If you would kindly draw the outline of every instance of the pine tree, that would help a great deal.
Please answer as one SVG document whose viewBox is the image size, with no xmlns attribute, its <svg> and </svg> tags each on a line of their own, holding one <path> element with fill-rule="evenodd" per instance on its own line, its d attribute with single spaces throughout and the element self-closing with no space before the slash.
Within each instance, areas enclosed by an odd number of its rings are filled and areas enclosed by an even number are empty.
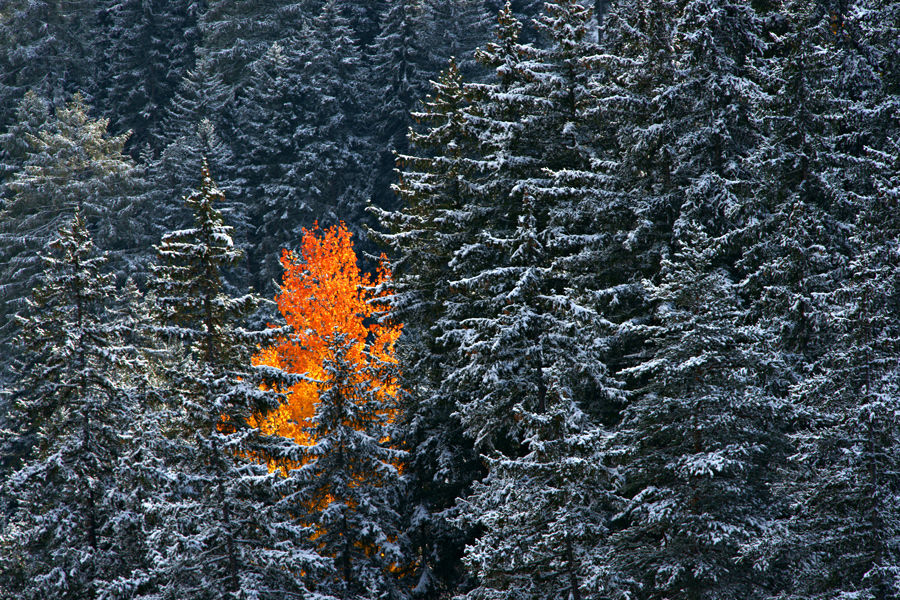
<svg viewBox="0 0 900 600">
<path fill-rule="evenodd" d="M 3 548 L 1 564 L 4 598 L 88 598 L 115 597 L 120 578 L 127 578 L 135 566 L 129 562 L 131 555 L 116 525 L 127 502 L 115 476 L 115 467 L 126 445 L 123 433 L 134 413 L 134 401 L 117 379 L 118 373 L 132 369 L 131 357 L 117 340 L 121 332 L 109 325 L 110 303 L 116 292 L 112 276 L 103 272 L 106 260 L 95 255 L 84 218 L 78 213 L 51 244 L 52 254 L 44 258 L 46 267 L 20 322 L 25 355 L 16 401 L 16 435 L 35 445 L 24 462 L 3 484 L 3 497 L 13 499 L 15 509 L 0 538 Z"/>
<path fill-rule="evenodd" d="M 246 331 L 239 323 L 256 306 L 255 296 L 230 297 L 223 292 L 223 273 L 242 256 L 214 203 L 224 200 L 203 163 L 200 187 L 185 200 L 194 217 L 194 226 L 167 234 L 157 248 L 160 262 L 152 267 L 158 334 L 173 347 L 163 388 L 166 414 L 164 424 L 170 437 L 163 454 L 171 473 L 159 500 L 154 502 L 150 513 L 156 525 L 150 535 L 152 592 L 144 597 L 238 598 L 247 595 L 262 598 L 280 598 L 287 594 L 305 594 L 304 577 L 314 578 L 322 564 L 309 549 L 310 531 L 279 509 L 278 476 L 252 457 L 280 455 L 294 443 L 277 436 L 264 436 L 249 423 L 253 415 L 276 409 L 279 396 L 262 388 L 264 368 L 251 367 L 251 357 L 266 335 Z"/>
</svg>

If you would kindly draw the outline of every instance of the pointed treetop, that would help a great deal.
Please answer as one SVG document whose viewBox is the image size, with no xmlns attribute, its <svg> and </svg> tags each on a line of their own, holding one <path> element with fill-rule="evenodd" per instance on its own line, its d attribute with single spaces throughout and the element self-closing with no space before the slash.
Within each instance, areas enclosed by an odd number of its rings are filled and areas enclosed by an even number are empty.
<svg viewBox="0 0 900 600">
<path fill-rule="evenodd" d="M 208 160 L 205 154 L 201 157 L 201 180 L 199 188 L 194 192 L 185 198 L 186 203 L 195 210 L 202 206 L 207 206 L 211 207 L 215 202 L 224 202 L 225 198 L 224 194 L 217 186 L 211 175 Z M 224 224 L 219 214 L 210 216 L 218 223 Z"/>
</svg>

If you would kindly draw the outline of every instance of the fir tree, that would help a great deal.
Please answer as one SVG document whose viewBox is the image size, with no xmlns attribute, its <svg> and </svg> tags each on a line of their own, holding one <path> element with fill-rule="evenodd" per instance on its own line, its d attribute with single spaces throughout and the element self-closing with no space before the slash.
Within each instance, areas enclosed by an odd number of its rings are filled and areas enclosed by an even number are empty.
<svg viewBox="0 0 900 600">
<path fill-rule="evenodd" d="M 484 531 L 466 551 L 465 562 L 479 583 L 467 598 L 570 598 L 577 600 L 616 593 L 621 585 L 618 575 L 609 566 L 612 561 L 605 540 L 609 533 L 611 518 L 620 501 L 611 490 L 615 488 L 616 471 L 607 465 L 605 431 L 590 423 L 590 418 L 576 407 L 560 401 L 543 414 L 519 415 L 529 421 L 528 454 L 515 458 L 496 456 L 488 460 L 490 475 L 482 482 L 476 483 L 472 492 L 461 503 L 462 519 L 472 521 Z"/>
<path fill-rule="evenodd" d="M 245 159 L 238 173 L 247 186 L 248 202 L 253 203 L 250 261 L 258 266 L 253 282 L 259 289 L 269 289 L 280 274 L 277 257 L 282 248 L 293 248 L 301 236 L 300 229 L 316 222 L 334 224 L 343 219 L 358 224 L 371 187 L 362 175 L 363 166 L 371 164 L 367 126 L 360 118 L 367 89 L 362 83 L 362 56 L 337 2 L 327 2 L 309 23 L 295 34 L 272 46 L 263 58 L 252 65 L 253 79 L 238 112 L 240 123 L 239 152 Z"/>
<path fill-rule="evenodd" d="M 566 393 L 583 394 L 594 406 L 581 405 L 583 410 L 601 410 L 621 397 L 604 364 L 597 341 L 609 335 L 608 322 L 597 313 L 578 278 L 586 275 L 567 259 L 589 250 L 590 239 L 582 237 L 571 219 L 567 193 L 553 187 L 549 173 L 557 169 L 584 168 L 578 148 L 579 128 L 588 126 L 587 112 L 592 102 L 581 81 L 564 79 L 577 65 L 589 70 L 590 47 L 579 46 L 584 30 L 572 24 L 589 20 L 591 13 L 575 2 L 558 2 L 547 7 L 556 12 L 544 22 L 549 31 L 559 34 L 547 52 L 517 42 L 518 25 L 508 6 L 500 14 L 499 43 L 489 45 L 480 58 L 497 70 L 497 82 L 470 86 L 474 96 L 467 116 L 475 125 L 480 142 L 476 167 L 479 186 L 474 211 L 492 225 L 465 243 L 453 259 L 453 285 L 462 290 L 458 308 L 466 311 L 446 337 L 461 340 L 459 355 L 463 358 L 452 376 L 459 385 L 481 390 L 459 409 L 477 443 L 490 446 L 508 435 L 515 439 L 520 428 L 513 419 L 512 406 L 522 405 L 526 410 L 541 413 L 549 406 L 546 395 L 548 378 L 558 377 Z M 474 381 L 491 381 L 487 387 Z"/>
<path fill-rule="evenodd" d="M 3 185 L 10 179 L 23 167 L 29 156 L 31 149 L 29 139 L 38 137 L 41 130 L 49 125 L 51 114 L 49 103 L 32 90 L 28 90 L 17 106 L 15 113 L 15 120 L 4 133 L 0 135 L 0 156 L 2 156 L 2 166 L 0 166 L 0 187 L 0 203 L 5 204 L 10 201 L 8 197 L 12 193 Z"/>
<path fill-rule="evenodd" d="M 314 202 L 303 189 L 293 186 L 288 174 L 294 168 L 297 152 L 294 135 L 303 124 L 307 106 L 314 101 L 305 84 L 305 67 L 312 62 L 304 49 L 308 44 L 307 35 L 313 35 L 307 27 L 297 35 L 272 45 L 263 57 L 251 64 L 252 80 L 237 112 L 241 125 L 236 142 L 242 159 L 237 169 L 252 210 L 253 231 L 249 232 L 252 242 L 248 250 L 250 262 L 256 265 L 254 287 L 268 291 L 276 277 L 278 251 L 291 244 L 296 235 L 295 226 L 300 223 L 311 223 L 314 219 L 310 205 Z"/>
<path fill-rule="evenodd" d="M 828 598 L 850 595 L 871 598 L 891 598 L 897 594 L 897 548 L 891 536 L 897 525 L 891 498 L 896 496 L 894 449 L 897 434 L 890 418 L 896 399 L 895 375 L 896 333 L 892 324 L 896 298 L 893 281 L 895 221 L 887 208 L 896 196 L 896 147 L 884 138 L 886 124 L 883 117 L 891 111 L 890 78 L 875 70 L 891 64 L 889 58 L 867 44 L 852 11 L 836 6 L 801 6 L 788 3 L 782 8 L 789 28 L 785 40 L 799 39 L 795 46 L 818 76 L 814 82 L 801 75 L 803 97 L 809 97 L 795 136 L 806 144 L 798 147 L 799 185 L 788 194 L 799 239 L 815 239 L 815 254 L 799 246 L 785 263 L 805 276 L 785 282 L 811 316 L 801 320 L 785 309 L 788 322 L 806 324 L 806 337 L 795 359 L 802 367 L 791 390 L 804 415 L 795 437 L 799 452 L 786 486 L 797 509 L 784 547 L 785 561 L 792 564 L 790 593 L 795 597 Z M 807 222 L 805 212 L 820 222 Z"/>
<path fill-rule="evenodd" d="M 463 120 L 447 119 L 459 129 L 460 122 L 474 132 L 477 145 L 463 160 L 445 160 L 444 165 L 463 169 L 442 174 L 438 182 L 456 181 L 447 188 L 468 201 L 458 208 L 440 204 L 426 222 L 453 219 L 436 239 L 453 243 L 447 268 L 451 292 L 436 327 L 448 352 L 442 392 L 457 400 L 461 422 L 479 450 L 496 452 L 489 463 L 489 474 L 462 506 L 461 523 L 476 524 L 483 533 L 468 547 L 465 559 L 479 579 L 469 598 L 534 597 L 564 594 L 589 596 L 607 588 L 598 548 L 612 511 L 611 474 L 600 462 L 595 469 L 563 468 L 564 463 L 597 460 L 604 437 L 599 415 L 611 412 L 622 399 L 621 389 L 604 364 L 602 351 L 614 328 L 598 312 L 584 285 L 590 277 L 582 265 L 568 259 L 590 251 L 591 242 L 572 217 L 574 192 L 554 186 L 553 171 L 587 169 L 589 164 L 578 148 L 591 137 L 589 113 L 592 102 L 588 89 L 593 49 L 584 35 L 592 13 L 577 2 L 550 3 L 540 25 L 547 38 L 546 49 L 520 43 L 519 26 L 508 3 L 499 16 L 498 41 L 479 53 L 480 61 L 497 72 L 493 81 L 466 86 L 472 100 L 463 109 Z M 591 515 L 583 530 L 565 535 L 563 513 Z M 528 547 L 544 534 L 555 541 L 538 545 L 524 557 L 511 549 Z M 479 227 L 460 228 L 456 242 L 447 233 L 467 218 Z M 525 585 L 535 570 L 547 579 Z"/>
<path fill-rule="evenodd" d="M 286 37 L 302 23 L 304 12 L 309 10 L 309 3 L 286 0 L 267 0 L 250 4 L 237 0 L 211 0 L 200 18 L 199 26 L 201 41 L 197 51 L 199 57 L 208 62 L 211 72 L 219 76 L 230 89 L 239 94 L 246 83 L 249 75 L 248 66 L 261 57 L 274 42 Z"/>
</svg>

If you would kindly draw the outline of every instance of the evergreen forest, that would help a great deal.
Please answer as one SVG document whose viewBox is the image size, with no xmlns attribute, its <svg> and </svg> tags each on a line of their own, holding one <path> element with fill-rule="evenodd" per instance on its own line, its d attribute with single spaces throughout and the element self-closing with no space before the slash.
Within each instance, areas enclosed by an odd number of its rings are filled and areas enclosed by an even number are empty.
<svg viewBox="0 0 900 600">
<path fill-rule="evenodd" d="M 900 600 L 900 1 L 881 0 L 0 0 L 0 600 Z"/>
</svg>

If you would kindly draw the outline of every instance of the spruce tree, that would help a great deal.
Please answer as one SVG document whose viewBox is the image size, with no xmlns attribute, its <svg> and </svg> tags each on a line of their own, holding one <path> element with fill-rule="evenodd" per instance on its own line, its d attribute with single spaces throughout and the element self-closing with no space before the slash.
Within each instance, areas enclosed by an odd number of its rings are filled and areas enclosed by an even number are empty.
<svg viewBox="0 0 900 600">
<path fill-rule="evenodd" d="M 248 4 L 239 0 L 211 0 L 200 18 L 199 27 L 201 39 L 197 52 L 200 58 L 209 62 L 211 71 L 221 77 L 224 83 L 239 95 L 249 76 L 248 65 L 262 57 L 272 43 L 288 36 L 290 31 L 297 29 L 311 3 L 286 0 L 268 0 Z"/>
<path fill-rule="evenodd" d="M 278 406 L 278 395 L 262 389 L 264 369 L 251 367 L 251 356 L 267 334 L 249 332 L 240 325 L 257 303 L 255 296 L 229 297 L 224 291 L 224 274 L 242 255 L 232 242 L 232 231 L 214 204 L 224 200 L 203 163 L 200 187 L 185 200 L 194 217 L 194 226 L 167 234 L 157 248 L 159 262 L 151 268 L 158 335 L 172 347 L 163 387 L 165 416 L 163 422 L 168 438 L 162 453 L 171 474 L 150 511 L 155 525 L 150 534 L 150 591 L 145 597 L 235 598 L 239 597 L 280 598 L 287 594 L 305 594 L 304 577 L 313 578 L 322 564 L 308 547 L 312 531 L 279 509 L 278 473 L 271 473 L 253 457 L 279 456 L 294 443 L 276 436 L 265 436 L 249 424 L 253 415 L 267 413 Z"/>
<path fill-rule="evenodd" d="M 819 49 L 833 37 L 829 14 L 818 4 L 786 3 L 782 9 L 786 29 L 779 37 L 770 57 L 761 67 L 767 98 L 757 107 L 766 137 L 749 161 L 761 183 L 750 201 L 750 226 L 745 233 L 748 245 L 742 267 L 747 274 L 745 288 L 755 299 L 751 306 L 759 319 L 779 339 L 779 348 L 798 372 L 788 372 L 781 389 L 802 378 L 803 369 L 829 350 L 832 330 L 826 325 L 828 308 L 820 301 L 836 287 L 836 279 L 841 278 L 849 253 L 847 226 L 855 210 L 846 185 L 851 159 L 839 146 L 839 130 L 846 114 L 855 111 L 841 99 L 838 65 L 833 55 Z"/>
<path fill-rule="evenodd" d="M 50 243 L 51 254 L 44 258 L 45 269 L 20 320 L 24 357 L 17 387 L 13 435 L 33 447 L 22 464 L 3 484 L 2 496 L 13 501 L 13 512 L 0 537 L 3 548 L 0 570 L 4 582 L 1 594 L 6 598 L 94 598 L 117 597 L 118 586 L 135 568 L 126 538 L 120 535 L 118 523 L 129 502 L 116 477 L 116 467 L 126 448 L 125 431 L 135 412 L 134 401 L 116 375 L 133 369 L 133 358 L 120 343 L 121 330 L 111 325 L 110 303 L 116 294 L 113 276 L 104 272 L 106 259 L 95 255 L 84 217 L 78 212 L 71 224 L 60 229 L 59 236 Z"/>
<path fill-rule="evenodd" d="M 604 203 L 612 208 L 612 214 L 626 215 L 628 225 L 618 228 L 622 247 L 628 249 L 634 262 L 624 271 L 632 271 L 632 285 L 628 288 L 622 286 L 616 300 L 634 306 L 634 310 L 646 316 L 650 311 L 644 305 L 640 279 L 656 274 L 661 255 L 666 249 L 674 220 L 677 189 L 673 184 L 673 123 L 669 121 L 665 107 L 667 92 L 673 85 L 675 65 L 672 52 L 672 26 L 675 21 L 676 2 L 623 0 L 613 5 L 605 20 L 602 43 L 603 51 L 597 62 L 601 75 L 591 83 L 597 104 L 597 119 L 606 125 L 605 144 L 597 149 L 597 174 L 602 177 L 599 184 Z M 621 352 L 623 356 L 640 353 L 633 345 L 630 351 Z"/>
<path fill-rule="evenodd" d="M 589 274 L 569 259 L 590 250 L 591 238 L 582 236 L 573 218 L 570 191 L 554 188 L 550 174 L 555 170 L 587 168 L 577 144 L 589 138 L 591 98 L 585 87 L 592 49 L 581 36 L 591 13 L 577 2 L 560 1 L 548 6 L 551 12 L 542 25 L 557 35 L 546 52 L 517 42 L 518 25 L 508 5 L 500 14 L 499 43 L 487 46 L 480 59 L 497 70 L 496 82 L 470 85 L 474 97 L 466 117 L 474 123 L 480 142 L 474 168 L 479 186 L 471 210 L 491 225 L 464 244 L 453 260 L 452 285 L 460 289 L 459 314 L 450 316 L 456 323 L 446 337 L 460 339 L 459 359 L 449 383 L 481 390 L 459 408 L 465 424 L 479 444 L 515 443 L 520 429 L 510 409 L 521 404 L 529 411 L 540 413 L 548 408 L 547 395 L 548 378 L 558 377 L 565 394 L 584 394 L 574 403 L 589 402 L 594 406 L 581 405 L 584 411 L 604 410 L 622 398 L 600 355 L 602 344 L 597 342 L 611 334 L 609 322 L 596 312 L 583 281 L 576 281 Z"/>
<path fill-rule="evenodd" d="M 318 400 L 308 430 L 312 444 L 297 447 L 295 455 L 301 465 L 289 473 L 291 493 L 286 499 L 292 513 L 316 531 L 314 542 L 318 553 L 332 561 L 333 570 L 318 581 L 317 591 L 339 598 L 405 598 L 406 594 L 393 572 L 404 563 L 397 510 L 401 481 L 398 466 L 404 454 L 389 447 L 386 441 L 386 422 L 395 411 L 386 388 L 397 385 L 396 366 L 369 355 L 362 363 L 350 357 L 357 353 L 357 341 L 336 331 L 322 333 L 328 353 L 323 362 L 324 378 L 319 383 Z"/>
<path fill-rule="evenodd" d="M 656 323 L 641 325 L 651 344 L 652 357 L 625 372 L 641 384 L 627 408 L 615 441 L 624 480 L 622 492 L 629 502 L 617 521 L 611 542 L 612 568 L 632 582 L 639 597 L 707 598 L 762 598 L 773 592 L 768 573 L 755 565 L 756 545 L 778 534 L 772 512 L 778 509 L 769 490 L 786 445 L 782 422 L 784 407 L 763 391 L 766 376 L 781 366 L 759 351 L 760 329 L 741 324 L 743 313 L 737 286 L 725 267 L 717 266 L 724 248 L 700 225 L 704 209 L 697 204 L 685 206 L 676 226 L 675 252 L 663 261 L 660 284 L 646 283 L 658 310 Z"/>
<path fill-rule="evenodd" d="M 434 71 L 446 61 L 451 58 L 457 61 L 464 77 L 471 80 L 476 79 L 484 74 L 474 59 L 474 50 L 489 40 L 495 13 L 488 8 L 483 0 L 454 0 L 450 1 L 430 0 L 425 3 L 425 9 L 428 13 L 425 36 L 426 42 L 433 47 L 431 52 L 437 62 L 429 67 L 432 73 L 427 73 L 429 79 L 433 77 Z"/>
<path fill-rule="evenodd" d="M 23 167 L 28 158 L 30 151 L 29 139 L 39 136 L 41 129 L 47 126 L 51 116 L 50 103 L 32 90 L 28 90 L 17 105 L 15 112 L 15 120 L 4 133 L 0 134 L 0 155 L 3 161 L 0 170 L 0 205 L 5 204 L 9 201 L 10 190 L 5 187 L 5 183 L 14 176 L 16 172 Z"/>
<path fill-rule="evenodd" d="M 434 46 L 434 40 L 427 39 L 429 16 L 424 0 L 395 0 L 389 2 L 381 22 L 379 33 L 374 42 L 372 50 L 373 99 L 380 103 L 376 110 L 377 120 L 375 124 L 377 145 L 382 154 L 381 162 L 393 163 L 392 152 L 405 150 L 409 115 L 415 104 L 424 96 L 429 77 L 440 60 L 434 54 L 440 49 Z M 389 173 L 389 169 L 382 168 L 378 171 Z"/>
<path fill-rule="evenodd" d="M 594 202 L 587 188 L 559 187 L 553 172 L 590 170 L 586 143 L 593 143 L 589 84 L 595 50 L 586 34 L 592 13 L 577 1 L 550 2 L 539 26 L 547 42 L 540 47 L 519 42 L 520 25 L 508 4 L 499 15 L 498 40 L 479 53 L 480 62 L 496 71 L 492 81 L 466 86 L 472 100 L 463 109 L 464 123 L 474 131 L 475 151 L 449 166 L 464 165 L 462 195 L 472 198 L 451 214 L 454 220 L 468 214 L 477 227 L 463 230 L 447 266 L 452 295 L 437 325 L 449 350 L 443 386 L 457 402 L 461 422 L 479 450 L 490 455 L 488 476 L 463 503 L 459 522 L 480 527 L 479 538 L 467 548 L 465 560 L 479 579 L 469 598 L 541 597 L 564 594 L 587 597 L 607 589 L 600 548 L 614 505 L 613 474 L 603 461 L 603 417 L 614 412 L 623 399 L 620 385 L 606 367 L 603 351 L 616 327 L 598 311 L 588 283 L 598 265 L 577 258 L 592 252 L 592 241 L 575 216 L 578 202 Z M 588 519 L 584 527 L 567 532 L 563 522 L 577 514 Z M 524 555 L 514 549 L 532 547 Z M 536 571 L 542 576 L 526 584 Z M 584 468 L 565 468 L 579 462 Z"/>
<path fill-rule="evenodd" d="M 270 289 L 281 274 L 277 259 L 280 249 L 295 247 L 302 235 L 299 231 L 316 223 L 335 224 L 342 220 L 355 224 L 360 224 L 371 186 L 361 173 L 372 162 L 368 127 L 363 118 L 368 89 L 363 81 L 362 54 L 338 2 L 325 3 L 303 28 L 272 46 L 263 58 L 251 65 L 252 77 L 238 110 L 239 134 L 236 138 L 238 153 L 244 158 L 238 172 L 251 206 L 250 260 L 255 266 L 254 285 L 259 289 Z"/>
<path fill-rule="evenodd" d="M 166 107 L 194 62 L 194 49 L 198 40 L 197 23 L 201 7 L 197 0 L 182 0 L 174 3 L 155 0 L 128 0 L 111 5 L 103 16 L 104 25 L 99 39 L 94 44 L 103 48 L 104 59 L 98 63 L 94 103 L 101 113 L 110 115 L 114 129 L 123 131 L 130 130 L 129 147 L 134 157 L 142 146 L 151 141 L 151 134 L 160 126 Z"/>
<path fill-rule="evenodd" d="M 516 412 L 531 432 L 525 441 L 529 451 L 522 457 L 493 456 L 488 461 L 489 476 L 483 481 L 475 483 L 473 491 L 461 501 L 461 520 L 477 527 L 483 533 L 466 549 L 465 562 L 479 584 L 465 597 L 474 599 L 569 598 L 576 600 L 614 595 L 623 587 L 621 574 L 616 572 L 606 539 L 610 534 L 611 517 L 621 504 L 614 491 L 617 481 L 616 469 L 610 467 L 606 453 L 608 433 L 591 422 L 590 417 L 564 399 L 554 398 L 554 404 L 542 414 Z"/>
<path fill-rule="evenodd" d="M 332 225 L 344 220 L 359 227 L 372 185 L 363 170 L 372 164 L 365 104 L 368 94 L 363 75 L 362 53 L 354 41 L 348 19 L 341 14 L 339 3 L 332 0 L 325 3 L 311 20 L 310 26 L 286 41 L 280 66 L 265 66 L 279 87 L 265 92 L 266 79 L 259 78 L 259 93 L 250 100 L 263 105 L 282 94 L 290 96 L 290 103 L 282 107 L 272 106 L 270 115 L 277 116 L 275 137 L 262 125 L 250 128 L 260 139 L 245 138 L 246 147 L 274 147 L 271 161 L 261 158 L 255 162 L 261 169 L 281 161 L 280 174 L 258 191 L 252 218 L 253 263 L 261 266 L 256 286 L 266 290 L 281 275 L 276 258 L 281 249 L 294 247 L 301 238 L 300 227 L 310 227 L 316 222 Z M 255 110 L 248 104 L 248 114 Z"/>
<path fill-rule="evenodd" d="M 782 344 L 795 367 L 790 393 L 802 412 L 794 438 L 798 450 L 785 486 L 796 509 L 782 547 L 783 561 L 790 566 L 791 597 L 830 598 L 846 595 L 885 599 L 897 595 L 897 549 L 891 536 L 897 521 L 892 502 L 885 499 L 896 494 L 893 459 L 896 433 L 889 415 L 896 400 L 895 375 L 896 333 L 892 324 L 896 293 L 892 282 L 894 219 L 886 208 L 896 195 L 896 147 L 884 136 L 892 127 L 883 120 L 892 109 L 889 46 L 868 46 L 866 35 L 867 6 L 853 11 L 839 5 L 785 3 L 781 8 L 787 30 L 781 39 L 787 46 L 780 81 L 793 83 L 800 102 L 790 108 L 784 124 L 791 132 L 788 149 L 771 149 L 791 157 L 781 193 L 780 215 L 788 215 L 789 231 L 780 225 L 781 246 L 791 251 L 775 255 L 760 273 L 766 286 L 778 281 L 791 305 L 767 313 L 780 316 Z"/>
<path fill-rule="evenodd" d="M 412 152 L 398 158 L 401 175 L 395 188 L 401 205 L 397 212 L 373 208 L 388 233 L 374 234 L 375 239 L 390 248 L 395 284 L 391 294 L 392 315 L 405 326 L 398 348 L 403 364 L 402 387 L 409 392 L 401 397 L 402 407 L 392 428 L 392 439 L 410 454 L 403 473 L 408 480 L 404 499 L 405 537 L 410 546 L 407 553 L 418 558 L 408 569 L 416 597 L 433 598 L 469 587 L 461 559 L 465 543 L 472 540 L 473 527 L 450 521 L 456 512 L 456 499 L 466 494 L 473 481 L 483 478 L 483 467 L 456 413 L 456 398 L 444 383 L 456 345 L 443 337 L 448 307 L 457 293 L 451 285 L 450 261 L 477 229 L 478 220 L 470 210 L 474 196 L 467 186 L 472 175 L 469 165 L 478 147 L 474 129 L 463 114 L 467 102 L 463 79 L 454 59 L 450 61 L 421 110 L 412 114 L 418 125 L 408 134 Z"/>
<path fill-rule="evenodd" d="M 128 135 L 111 136 L 107 132 L 108 120 L 88 117 L 88 108 L 81 97 L 76 95 L 70 103 L 56 109 L 55 116 L 36 131 L 23 132 L 26 146 L 15 151 L 24 153 L 20 168 L 5 185 L 3 206 L 0 215 L 0 258 L 2 281 L 0 292 L 4 305 L 0 318 L 0 343 L 6 350 L 4 356 L 13 356 L 8 350 L 15 315 L 23 304 L 29 290 L 34 288 L 40 268 L 39 250 L 46 245 L 59 227 L 73 216 L 77 205 L 92 235 L 111 253 L 111 267 L 120 277 L 137 271 L 148 237 L 152 232 L 152 216 L 134 201 L 143 184 L 133 162 L 122 152 Z M 36 97 L 28 96 L 29 112 L 42 110 Z M 38 116 L 33 114 L 31 123 L 36 126 Z"/>
<path fill-rule="evenodd" d="M 313 102 L 313 96 L 305 85 L 306 66 L 312 59 L 305 49 L 309 44 L 308 36 L 313 34 L 309 28 L 305 28 L 297 35 L 272 45 L 263 57 L 250 65 L 253 77 L 237 112 L 241 125 L 236 142 L 241 159 L 237 169 L 244 191 L 252 206 L 254 229 L 251 233 L 253 243 L 249 249 L 250 260 L 258 266 L 253 286 L 266 291 L 274 281 L 278 255 L 281 249 L 292 244 L 300 223 L 311 223 L 317 210 L 311 207 L 316 201 L 308 197 L 307 190 L 294 186 L 288 176 L 298 155 L 294 137 L 297 130 L 310 120 L 305 108 Z M 275 220 L 280 228 L 274 229 L 269 220 Z"/>
<path fill-rule="evenodd" d="M 424 99 L 431 79 L 450 57 L 456 57 L 466 77 L 480 71 L 471 59 L 472 51 L 489 37 L 489 15 L 482 3 L 476 0 L 397 0 L 389 2 L 381 19 L 379 31 L 370 49 L 372 99 L 375 116 L 373 138 L 378 153 L 375 164 L 378 177 L 374 185 L 374 201 L 377 206 L 393 207 L 389 190 L 393 180 L 392 168 L 395 153 L 405 153 L 408 149 L 406 133 L 411 124 L 410 115 Z"/>
<path fill-rule="evenodd" d="M 95 0 L 77 0 L 70 2 L 60 2 L 53 0 L 10 0 L 0 10 L 0 106 L 14 108 L 28 90 L 33 90 L 54 102 L 62 102 L 75 92 L 82 91 L 90 94 L 97 50 L 91 43 L 97 35 L 99 2 Z M 0 115 L 0 130 L 6 130 L 15 114 L 11 110 Z"/>
<path fill-rule="evenodd" d="M 900 585 L 896 572 L 900 551 L 896 541 L 900 518 L 894 500 L 898 492 L 897 451 L 900 435 L 894 417 L 898 406 L 897 365 L 898 332 L 896 328 L 897 292 L 896 218 L 889 207 L 897 195 L 896 190 L 878 195 L 860 216 L 858 233 L 852 239 L 855 255 L 848 265 L 848 277 L 830 297 L 827 327 L 836 334 L 828 353 L 814 364 L 796 390 L 811 421 L 797 433 L 797 465 L 789 485 L 798 512 L 786 541 L 788 556 L 795 560 L 790 591 L 797 598 L 833 598 L 852 595 L 882 600 L 898 596 Z"/>
<path fill-rule="evenodd" d="M 757 182 L 747 160 L 763 139 L 753 110 L 765 96 L 756 78 L 764 46 L 761 18 L 750 4 L 726 1 L 635 1 L 613 6 L 605 22 L 603 43 L 609 48 L 596 89 L 601 115 L 612 122 L 615 141 L 602 163 L 604 197 L 635 212 L 623 244 L 631 249 L 631 271 L 646 278 L 643 291 L 620 288 L 633 311 L 623 330 L 622 348 L 629 349 L 620 365 L 633 393 L 613 442 L 623 477 L 621 492 L 627 501 L 610 540 L 613 569 L 632 581 L 637 597 L 732 598 L 765 597 L 778 589 L 775 575 L 758 556 L 779 534 L 778 516 L 784 516 L 784 499 L 772 493 L 789 451 L 784 428 L 792 406 L 770 386 L 785 370 L 779 354 L 772 354 L 765 331 L 748 318 L 739 283 L 740 233 L 752 220 L 745 212 Z"/>
</svg>

